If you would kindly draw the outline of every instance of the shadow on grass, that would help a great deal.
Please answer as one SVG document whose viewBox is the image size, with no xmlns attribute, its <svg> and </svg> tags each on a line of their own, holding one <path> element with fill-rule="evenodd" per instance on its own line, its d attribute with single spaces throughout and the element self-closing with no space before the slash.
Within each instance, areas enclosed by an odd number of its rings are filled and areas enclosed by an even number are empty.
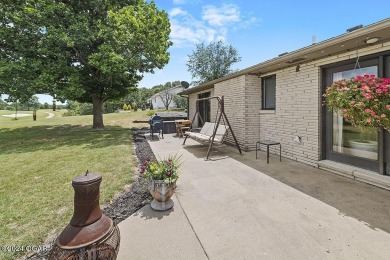
<svg viewBox="0 0 390 260">
<path fill-rule="evenodd" d="M 56 149 L 62 146 L 84 146 L 85 149 L 93 149 L 132 143 L 131 142 L 131 131 L 130 129 L 117 126 L 109 126 L 102 130 L 94 130 L 89 127 L 91 126 L 71 125 L 62 125 L 58 126 L 41 126 L 27 127 L 15 129 L 0 129 L 0 150 L 2 154 L 21 153 L 32 152 L 40 150 L 51 150 Z"/>
</svg>

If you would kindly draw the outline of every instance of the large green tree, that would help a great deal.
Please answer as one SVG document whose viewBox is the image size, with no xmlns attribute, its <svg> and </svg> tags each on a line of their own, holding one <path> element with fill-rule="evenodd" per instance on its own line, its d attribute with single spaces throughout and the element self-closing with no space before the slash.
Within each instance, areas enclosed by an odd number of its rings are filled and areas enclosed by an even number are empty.
<svg viewBox="0 0 390 260">
<path fill-rule="evenodd" d="M 225 45 L 221 40 L 217 42 L 213 42 L 208 45 L 207 46 L 204 42 L 196 45 L 196 48 L 191 55 L 188 55 L 189 59 L 186 65 L 194 80 L 192 83 L 196 85 L 196 84 L 200 84 L 220 78 L 232 72 L 231 66 L 235 63 L 241 61 L 241 57 L 239 57 L 238 52 L 235 48 L 228 44 Z"/>
<path fill-rule="evenodd" d="M 0 54 L 2 69 L 0 69 L 0 92 L 5 93 L 13 92 L 15 97 L 22 93 L 30 96 L 34 93 L 47 93 L 55 96 L 60 100 L 68 99 L 93 104 L 93 128 L 104 128 L 102 110 L 103 102 L 122 98 L 134 90 L 145 72 L 152 72 L 156 68 L 161 68 L 169 62 L 168 48 L 173 44 L 169 41 L 170 25 L 166 11 L 158 10 L 154 3 L 143 0 L 102 0 L 84 1 L 52 0 L 5 0 L 0 3 Z"/>
</svg>

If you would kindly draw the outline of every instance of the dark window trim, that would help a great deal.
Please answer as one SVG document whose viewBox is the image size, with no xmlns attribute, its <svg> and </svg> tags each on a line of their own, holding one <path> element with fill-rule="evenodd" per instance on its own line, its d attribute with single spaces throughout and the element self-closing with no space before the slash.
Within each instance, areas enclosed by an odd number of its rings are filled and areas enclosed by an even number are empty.
<svg viewBox="0 0 390 260">
<path fill-rule="evenodd" d="M 261 95 L 261 109 L 264 110 L 275 110 L 276 108 L 276 74 L 273 75 L 265 77 L 262 78 Z M 265 107 L 265 95 L 264 91 L 265 85 L 265 81 L 268 79 L 272 79 L 270 78 L 275 78 L 275 107 L 271 108 Z"/>
</svg>

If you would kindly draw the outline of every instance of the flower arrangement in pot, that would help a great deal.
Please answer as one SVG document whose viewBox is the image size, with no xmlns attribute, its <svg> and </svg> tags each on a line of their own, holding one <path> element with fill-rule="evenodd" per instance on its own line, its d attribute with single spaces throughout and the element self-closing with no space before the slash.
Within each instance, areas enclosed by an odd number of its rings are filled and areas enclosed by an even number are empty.
<svg viewBox="0 0 390 260">
<path fill-rule="evenodd" d="M 151 204 L 151 207 L 155 210 L 162 211 L 167 210 L 173 207 L 173 202 L 171 198 L 176 188 L 176 182 L 179 177 L 180 157 L 176 156 L 170 156 L 166 159 L 160 160 L 150 160 L 145 161 L 141 167 L 141 173 L 143 173 L 146 179 L 150 181 L 150 193 L 154 199 Z"/>
<path fill-rule="evenodd" d="M 390 78 L 379 78 L 373 75 L 365 75 L 363 76 L 357 76 L 348 80 L 343 80 L 335 81 L 331 86 L 327 88 L 324 95 L 325 99 L 325 103 L 330 111 L 334 111 L 344 117 L 345 120 L 354 126 L 370 127 L 379 129 L 383 127 L 385 130 L 390 131 Z"/>
</svg>

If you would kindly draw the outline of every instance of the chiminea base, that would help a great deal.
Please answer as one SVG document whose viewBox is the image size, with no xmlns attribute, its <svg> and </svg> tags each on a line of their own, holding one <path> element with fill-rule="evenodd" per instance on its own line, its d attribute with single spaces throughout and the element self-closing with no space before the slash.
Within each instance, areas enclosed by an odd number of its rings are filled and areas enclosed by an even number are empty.
<svg viewBox="0 0 390 260">
<path fill-rule="evenodd" d="M 56 244 L 53 247 L 48 259 L 50 260 L 67 259 L 89 259 L 93 260 L 110 259 L 116 259 L 119 250 L 120 240 L 120 235 L 119 228 L 114 224 L 111 230 L 103 238 L 99 240 L 94 243 L 84 247 L 66 249 L 62 248 Z"/>
<path fill-rule="evenodd" d="M 114 224 L 113 220 L 103 214 L 102 214 L 101 218 L 97 221 L 89 225 L 81 227 L 73 226 L 69 223 L 57 239 L 56 244 L 64 249 L 72 249 L 86 246 L 92 244 L 106 236 L 110 231 L 112 229 Z"/>
</svg>

